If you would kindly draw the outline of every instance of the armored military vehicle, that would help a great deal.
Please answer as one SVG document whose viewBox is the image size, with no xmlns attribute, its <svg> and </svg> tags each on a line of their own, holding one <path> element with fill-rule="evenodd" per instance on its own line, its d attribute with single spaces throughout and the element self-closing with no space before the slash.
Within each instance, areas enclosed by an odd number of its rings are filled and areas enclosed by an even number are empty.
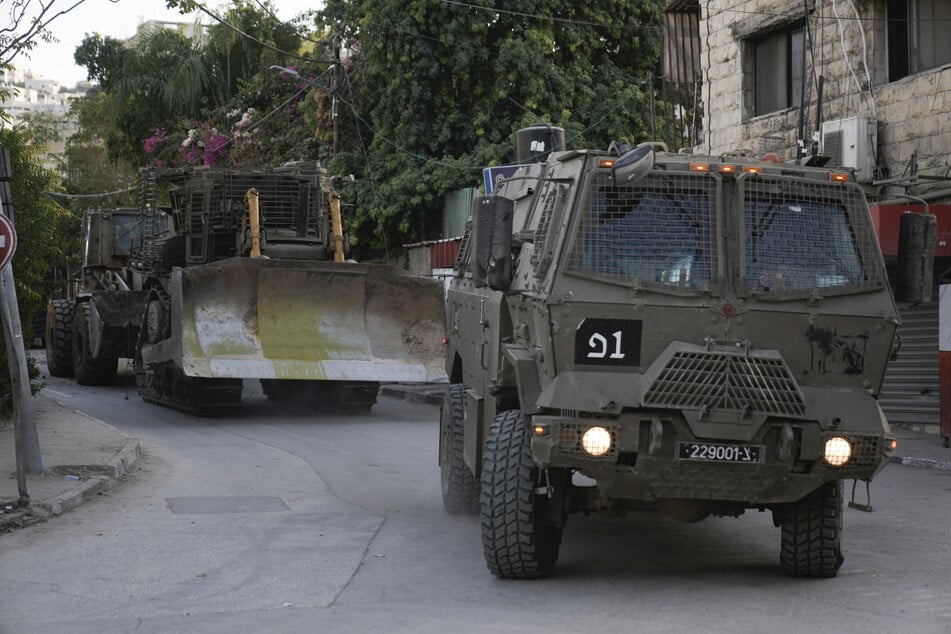
<svg viewBox="0 0 951 634">
<path fill-rule="evenodd" d="M 789 575 L 807 577 L 834 577 L 842 562 L 843 480 L 871 480 L 885 465 L 897 445 L 876 399 L 894 343 L 898 314 L 862 188 L 847 173 L 736 156 L 697 156 L 669 153 L 649 143 L 630 149 L 560 151 L 541 162 L 522 166 L 489 196 L 477 198 L 448 292 L 446 369 L 451 382 L 441 414 L 440 455 L 443 503 L 451 513 L 480 512 L 485 560 L 491 573 L 504 578 L 538 578 L 553 572 L 564 526 L 569 513 L 657 510 L 687 522 L 713 516 L 737 516 L 752 508 L 770 512 L 781 533 L 780 564 Z"/>
</svg>

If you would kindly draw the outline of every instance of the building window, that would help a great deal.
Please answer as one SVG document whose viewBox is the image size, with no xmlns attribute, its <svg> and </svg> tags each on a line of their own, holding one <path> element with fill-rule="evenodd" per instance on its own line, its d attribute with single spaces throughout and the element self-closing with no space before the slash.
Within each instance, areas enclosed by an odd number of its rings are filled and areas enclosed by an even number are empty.
<svg viewBox="0 0 951 634">
<path fill-rule="evenodd" d="M 754 66 L 754 115 L 761 115 L 799 105 L 801 101 L 804 75 L 804 29 L 800 23 L 793 28 L 773 33 L 752 40 L 752 46 Z"/>
<path fill-rule="evenodd" d="M 887 36 L 889 80 L 894 81 L 910 75 L 941 66 L 951 61 L 951 37 L 948 37 L 948 30 L 951 26 L 951 4 L 945 0 L 888 0 Z"/>
</svg>

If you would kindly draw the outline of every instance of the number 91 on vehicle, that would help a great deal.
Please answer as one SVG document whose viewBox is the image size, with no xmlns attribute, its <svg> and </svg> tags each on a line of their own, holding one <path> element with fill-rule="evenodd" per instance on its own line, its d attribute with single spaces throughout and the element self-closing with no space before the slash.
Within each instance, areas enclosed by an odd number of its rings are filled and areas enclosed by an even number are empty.
<svg viewBox="0 0 951 634">
<path fill-rule="evenodd" d="M 757 463 L 761 462 L 762 446 L 735 445 L 693 442 L 680 442 L 678 448 L 678 458 L 684 460 L 692 460 L 733 463 Z"/>
</svg>

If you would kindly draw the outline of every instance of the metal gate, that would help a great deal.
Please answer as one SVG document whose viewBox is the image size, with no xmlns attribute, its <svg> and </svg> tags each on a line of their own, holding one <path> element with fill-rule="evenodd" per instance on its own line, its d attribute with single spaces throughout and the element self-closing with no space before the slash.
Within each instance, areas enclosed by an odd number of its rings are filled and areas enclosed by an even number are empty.
<svg viewBox="0 0 951 634">
<path fill-rule="evenodd" d="M 918 423 L 937 424 L 939 420 L 940 397 L 939 388 L 938 325 L 938 304 L 935 302 L 901 310 L 902 325 L 899 329 L 901 344 L 898 359 L 891 362 L 886 373 L 879 401 L 890 423 Z"/>
</svg>

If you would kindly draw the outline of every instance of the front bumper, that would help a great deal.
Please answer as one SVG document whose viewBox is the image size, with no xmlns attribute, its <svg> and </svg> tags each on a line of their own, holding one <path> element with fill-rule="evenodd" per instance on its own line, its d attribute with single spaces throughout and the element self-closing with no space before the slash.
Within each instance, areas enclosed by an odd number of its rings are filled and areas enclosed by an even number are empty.
<svg viewBox="0 0 951 634">
<path fill-rule="evenodd" d="M 893 448 L 893 437 L 886 431 L 823 430 L 817 422 L 769 418 L 741 439 L 696 437 L 680 412 L 626 412 L 618 416 L 598 417 L 535 415 L 531 421 L 531 448 L 534 461 L 542 467 L 562 467 L 575 469 L 597 480 L 601 495 L 605 497 L 647 501 L 661 499 L 697 499 L 740 503 L 753 506 L 797 501 L 830 479 L 870 479 L 887 464 Z M 722 453 L 733 457 L 746 448 L 758 448 L 758 459 L 753 462 L 734 462 L 687 459 L 680 457 L 680 444 L 698 442 L 737 448 Z M 605 427 L 611 438 L 611 448 L 604 456 L 593 457 L 584 450 L 581 441 L 584 431 L 593 426 Z M 840 467 L 832 467 L 822 458 L 825 440 L 834 436 L 847 439 L 852 449 L 850 460 Z"/>
</svg>

